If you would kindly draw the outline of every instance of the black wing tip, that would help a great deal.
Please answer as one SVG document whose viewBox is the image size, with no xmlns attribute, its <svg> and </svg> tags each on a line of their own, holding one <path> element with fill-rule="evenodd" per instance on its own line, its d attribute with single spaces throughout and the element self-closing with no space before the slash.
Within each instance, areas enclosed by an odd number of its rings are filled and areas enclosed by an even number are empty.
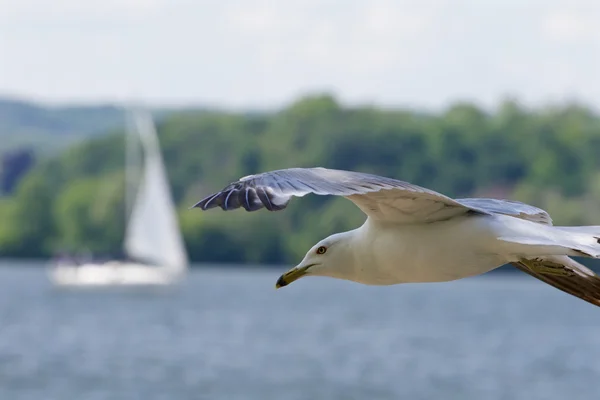
<svg viewBox="0 0 600 400">
<path fill-rule="evenodd" d="M 218 207 L 225 211 L 229 211 L 242 208 L 248 212 L 253 212 L 265 208 L 269 211 L 279 211 L 286 208 L 291 198 L 286 199 L 286 201 L 281 202 L 282 198 L 276 198 L 273 193 L 263 188 L 253 189 L 255 188 L 247 188 L 239 189 L 235 188 L 215 193 L 201 200 L 193 205 L 189 209 L 199 208 L 204 211 Z"/>
<path fill-rule="evenodd" d="M 213 200 L 221 195 L 221 192 L 219 192 L 206 197 L 193 205 L 188 209 L 199 208 L 205 210 L 215 207 L 218 204 L 211 204 Z"/>
<path fill-rule="evenodd" d="M 205 199 L 202 200 L 196 203 L 187 209 L 189 209 L 190 210 L 196 208 L 204 209 L 203 204 L 203 203 Z"/>
<path fill-rule="evenodd" d="M 190 208 L 199 208 L 204 211 L 214 208 L 219 207 L 224 211 L 228 211 L 236 209 L 241 207 L 240 202 L 234 202 L 230 201 L 230 197 L 237 192 L 234 190 L 226 190 L 211 195 L 203 199 Z"/>
</svg>

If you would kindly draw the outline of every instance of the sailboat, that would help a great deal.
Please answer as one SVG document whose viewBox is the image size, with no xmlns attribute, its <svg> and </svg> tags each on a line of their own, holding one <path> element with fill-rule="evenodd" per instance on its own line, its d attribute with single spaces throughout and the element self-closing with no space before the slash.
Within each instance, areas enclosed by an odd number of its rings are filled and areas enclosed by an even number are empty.
<svg viewBox="0 0 600 400">
<path fill-rule="evenodd" d="M 127 180 L 126 203 L 132 203 L 129 207 L 125 206 L 127 221 L 123 246 L 127 259 L 132 261 L 114 260 L 106 262 L 88 262 L 77 265 L 71 262 L 59 262 L 50 268 L 49 276 L 53 283 L 60 286 L 100 286 L 167 285 L 179 281 L 185 274 L 188 267 L 188 260 L 181 233 L 177 220 L 175 205 L 171 196 L 170 187 L 161 154 L 159 141 L 151 115 L 144 112 L 138 111 L 130 115 L 130 126 L 136 128 L 126 130 L 126 159 L 125 163 Z M 143 169 L 141 179 L 138 186 L 133 182 L 134 170 L 133 160 L 135 153 L 131 135 L 137 132 L 143 153 Z M 137 187 L 137 192 L 135 196 L 130 195 Z"/>
</svg>

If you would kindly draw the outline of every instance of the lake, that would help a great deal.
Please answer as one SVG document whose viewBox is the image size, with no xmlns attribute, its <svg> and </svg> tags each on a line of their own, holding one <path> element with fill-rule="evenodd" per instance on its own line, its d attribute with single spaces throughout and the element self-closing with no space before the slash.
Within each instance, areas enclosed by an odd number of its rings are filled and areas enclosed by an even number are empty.
<svg viewBox="0 0 600 400">
<path fill-rule="evenodd" d="M 181 286 L 159 290 L 61 290 L 51 287 L 43 269 L 12 266 L 5 262 L 0 269 L 0 399 L 14 400 L 123 399 L 307 400 L 326 399 L 483 399 L 487 400 L 597 398 L 600 391 L 600 309 L 524 275 L 493 274 L 451 283 L 370 287 L 324 278 L 308 277 L 276 292 L 273 285 L 283 269 L 197 268 Z"/>
</svg>

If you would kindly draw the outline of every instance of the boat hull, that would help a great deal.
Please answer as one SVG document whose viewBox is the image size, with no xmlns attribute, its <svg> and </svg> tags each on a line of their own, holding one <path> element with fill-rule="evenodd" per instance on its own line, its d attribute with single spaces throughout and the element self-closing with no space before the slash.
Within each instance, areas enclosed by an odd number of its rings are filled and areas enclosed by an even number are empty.
<svg viewBox="0 0 600 400">
<path fill-rule="evenodd" d="M 157 286 L 173 284 L 180 280 L 181 275 L 168 270 L 164 267 L 156 267 L 138 263 L 112 261 L 105 263 L 91 263 L 79 265 L 58 264 L 49 269 L 49 276 L 51 281 L 58 286 L 88 286 L 92 287 L 103 286 Z"/>
</svg>

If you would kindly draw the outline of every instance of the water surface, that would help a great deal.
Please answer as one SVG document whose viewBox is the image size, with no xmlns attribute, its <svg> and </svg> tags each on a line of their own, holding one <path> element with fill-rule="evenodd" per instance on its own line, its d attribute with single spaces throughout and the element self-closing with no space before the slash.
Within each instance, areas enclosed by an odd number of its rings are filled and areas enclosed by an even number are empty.
<svg viewBox="0 0 600 400">
<path fill-rule="evenodd" d="M 526 276 L 497 274 L 450 283 L 371 287 L 323 278 L 306 278 L 276 292 L 273 286 L 281 270 L 231 269 L 195 269 L 183 284 L 169 290 L 59 290 L 50 286 L 42 268 L 19 268 L 5 265 L 0 268 L 0 399 L 22 400 L 111 399 L 206 399 L 225 400 L 248 399 L 312 400 L 319 399 L 535 399 L 598 398 L 600 391 L 600 309 Z"/>
</svg>

